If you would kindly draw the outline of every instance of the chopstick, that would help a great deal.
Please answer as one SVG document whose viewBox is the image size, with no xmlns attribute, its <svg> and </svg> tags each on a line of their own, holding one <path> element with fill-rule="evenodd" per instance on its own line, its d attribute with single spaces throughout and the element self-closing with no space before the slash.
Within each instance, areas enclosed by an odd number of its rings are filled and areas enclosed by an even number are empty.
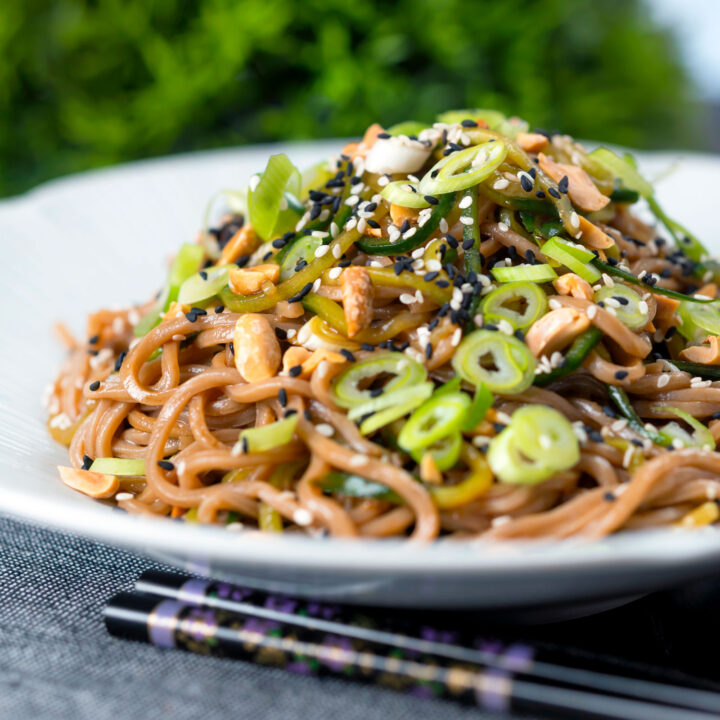
<svg viewBox="0 0 720 720">
<path fill-rule="evenodd" d="M 534 661 L 529 646 L 514 646 L 516 651 L 499 654 L 313 616 L 340 612 L 329 606 L 277 597 L 231 585 L 154 572 L 142 575 L 135 588 L 144 592 L 122 593 L 111 600 L 105 612 L 106 625 L 112 634 L 148 642 L 163 647 L 176 647 L 207 654 L 265 662 L 315 675 L 336 674 L 416 693 L 430 689 L 436 696 L 479 705 L 492 711 L 524 710 L 559 717 L 559 713 L 569 713 L 576 718 L 622 718 L 629 720 L 675 720 L 680 713 L 688 720 L 717 716 L 720 696 L 709 692 L 628 679 Z"/>
<path fill-rule="evenodd" d="M 448 633 L 434 632 L 444 640 L 415 637 L 397 629 L 387 615 L 383 616 L 384 629 L 370 626 L 368 613 L 352 608 L 278 596 L 220 581 L 195 578 L 189 575 L 152 570 L 142 573 L 135 585 L 136 591 L 195 605 L 223 610 L 351 638 L 386 647 L 511 672 L 562 685 L 641 699 L 646 699 L 720 714 L 720 695 L 713 692 L 616 675 L 538 660 L 538 650 L 529 645 L 516 643 L 499 648 L 497 643 L 485 643 L 485 650 L 477 638 L 473 638 L 475 647 L 447 641 Z"/>
</svg>

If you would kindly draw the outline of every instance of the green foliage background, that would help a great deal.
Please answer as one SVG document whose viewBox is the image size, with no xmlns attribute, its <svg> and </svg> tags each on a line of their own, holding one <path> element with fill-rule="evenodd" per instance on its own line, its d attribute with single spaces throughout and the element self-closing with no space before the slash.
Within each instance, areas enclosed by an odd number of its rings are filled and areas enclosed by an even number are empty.
<svg viewBox="0 0 720 720">
<path fill-rule="evenodd" d="M 277 139 L 355 135 L 376 119 L 387 125 L 402 119 L 431 119 L 438 111 L 451 107 L 492 106 L 524 117 L 537 127 L 560 128 L 574 134 L 638 146 L 689 145 L 691 116 L 687 109 L 691 90 L 670 37 L 650 25 L 643 0 L 327 0 L 3 0 L 0 4 L 0 195 L 14 193 L 51 176 L 130 159 L 193 149 Z"/>
</svg>

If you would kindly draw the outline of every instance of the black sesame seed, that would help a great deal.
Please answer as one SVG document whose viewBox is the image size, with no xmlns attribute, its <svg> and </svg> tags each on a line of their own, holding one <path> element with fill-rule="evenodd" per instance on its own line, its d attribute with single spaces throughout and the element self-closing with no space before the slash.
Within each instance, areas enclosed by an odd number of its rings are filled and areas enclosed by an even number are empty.
<svg viewBox="0 0 720 720">
<path fill-rule="evenodd" d="M 554 198 L 559 199 L 561 198 L 561 196 L 557 189 L 553 187 L 550 187 L 547 192 Z"/>
<path fill-rule="evenodd" d="M 308 409 L 304 409 L 303 412 L 304 418 L 309 421 L 310 421 L 312 417 L 310 412 Z"/>
<path fill-rule="evenodd" d="M 285 389 L 281 388 L 278 393 L 278 400 L 280 404 L 283 409 L 287 404 L 287 393 Z"/>
<path fill-rule="evenodd" d="M 463 251 L 464 250 L 468 250 L 472 248 L 475 243 L 475 239 L 473 238 L 469 238 L 465 240 L 464 240 L 462 244 Z"/>
<path fill-rule="evenodd" d="M 533 183 L 526 175 L 522 175 L 520 179 L 520 183 L 522 188 L 525 192 L 530 192 L 533 188 Z"/>
<path fill-rule="evenodd" d="M 448 233 L 445 237 L 447 243 L 451 248 L 456 249 L 458 246 L 458 240 L 453 235 Z"/>
<path fill-rule="evenodd" d="M 505 429 L 506 425 L 502 423 L 496 423 L 493 423 L 493 427 L 496 433 L 500 433 L 501 432 Z"/>
<path fill-rule="evenodd" d="M 558 183 L 558 188 L 559 192 L 563 194 L 567 194 L 569 189 L 569 179 L 567 175 L 564 175 Z"/>
<path fill-rule="evenodd" d="M 93 460 L 90 456 L 86 455 L 83 455 L 83 459 L 82 468 L 84 470 L 89 470 L 93 462 Z"/>
<path fill-rule="evenodd" d="M 478 123 L 475 121 L 471 119 L 466 119 L 461 121 L 461 125 L 464 127 L 472 128 L 473 127 L 477 127 Z"/>
<path fill-rule="evenodd" d="M 240 255 L 235 262 L 239 267 L 244 267 L 248 263 L 250 259 L 250 255 Z"/>
<path fill-rule="evenodd" d="M 281 340 L 285 340 L 287 337 L 287 332 L 283 329 L 275 326 L 274 330 L 276 337 Z"/>
<path fill-rule="evenodd" d="M 208 276 L 206 271 L 205 270 L 201 270 L 199 273 L 200 276 L 205 282 L 208 278 Z"/>
<path fill-rule="evenodd" d="M 299 376 L 302 372 L 302 366 L 300 365 L 295 365 L 289 369 L 288 373 L 291 377 L 295 377 Z"/>
<path fill-rule="evenodd" d="M 603 443 L 604 441 L 601 433 L 596 430 L 592 429 L 588 431 L 588 435 L 589 439 L 596 443 Z"/>
<path fill-rule="evenodd" d="M 371 398 L 375 398 L 379 396 L 383 393 L 383 388 L 374 388 L 369 391 L 369 394 Z"/>
<path fill-rule="evenodd" d="M 172 462 L 164 460 L 159 460 L 161 461 L 157 461 L 157 465 L 162 469 L 167 471 L 171 471 L 175 469 L 175 465 Z"/>
<path fill-rule="evenodd" d="M 607 405 L 603 405 L 602 408 L 603 413 L 610 417 L 615 418 L 617 417 L 617 413 L 613 407 Z"/>
<path fill-rule="evenodd" d="M 604 500 L 611 502 L 616 500 L 616 496 L 611 492 L 605 492 L 603 496 Z"/>
<path fill-rule="evenodd" d="M 400 232 L 403 233 L 410 229 L 411 225 L 408 219 L 405 219 L 400 228 Z"/>
<path fill-rule="evenodd" d="M 88 340 L 88 344 L 92 344 L 90 345 L 97 344 L 99 341 L 99 335 L 95 335 L 91 336 Z"/>
<path fill-rule="evenodd" d="M 377 138 L 382 139 L 388 139 L 392 137 L 390 133 L 384 132 L 382 132 L 377 134 Z"/>
<path fill-rule="evenodd" d="M 544 199 L 546 196 L 545 192 L 542 190 L 537 190 L 535 194 L 537 198 Z"/>
<path fill-rule="evenodd" d="M 95 391 L 99 389 L 100 385 L 100 381 L 95 381 L 89 385 L 89 390 L 91 391 Z"/>
<path fill-rule="evenodd" d="M 321 212 L 323 208 L 318 204 L 314 204 L 310 210 L 309 219 L 311 221 L 317 219 Z"/>
<path fill-rule="evenodd" d="M 423 280 L 427 282 L 431 282 L 437 278 L 439 274 L 437 271 L 427 272 L 423 277 Z"/>
<path fill-rule="evenodd" d="M 372 344 L 368 343 L 362 343 L 361 345 L 361 349 L 367 352 L 373 352 L 375 348 Z"/>
<path fill-rule="evenodd" d="M 431 195 L 425 195 L 424 198 L 425 201 L 432 205 L 437 205 L 439 201 L 438 198 L 435 197 Z"/>
<path fill-rule="evenodd" d="M 308 294 L 309 294 L 312 289 L 312 283 L 307 283 L 300 292 L 288 299 L 289 304 L 290 303 L 302 301 L 303 298 Z"/>
<path fill-rule="evenodd" d="M 350 362 L 354 362 L 357 360 L 356 359 L 353 353 L 349 350 L 345 348 L 343 348 L 338 352 Z"/>
<path fill-rule="evenodd" d="M 432 344 L 428 343 L 425 347 L 425 356 L 428 360 L 432 358 L 433 350 Z"/>
<path fill-rule="evenodd" d="M 380 224 L 376 221 L 371 219 L 367 219 L 366 221 L 367 225 L 371 227 L 371 228 L 378 229 L 380 228 Z"/>
<path fill-rule="evenodd" d="M 269 251 L 263 255 L 263 261 L 266 261 L 271 258 L 273 254 L 272 251 Z"/>
<path fill-rule="evenodd" d="M 214 311 L 216 314 L 220 314 L 223 313 L 224 309 L 224 305 L 219 305 L 215 307 Z"/>
<path fill-rule="evenodd" d="M 437 287 L 442 288 L 448 288 L 449 286 L 449 282 L 445 280 L 441 279 L 442 280 L 437 280 L 435 283 Z"/>
<path fill-rule="evenodd" d="M 625 379 L 628 375 L 628 371 L 622 370 L 620 370 L 615 372 L 615 378 L 619 380 L 621 380 Z"/>
<path fill-rule="evenodd" d="M 710 419 L 715 420 L 716 420 L 720 419 L 720 411 L 713 414 Z"/>
<path fill-rule="evenodd" d="M 247 437 L 243 437 L 241 442 L 242 452 L 246 454 L 249 452 L 249 445 Z"/>
<path fill-rule="evenodd" d="M 619 304 L 623 305 L 627 305 L 630 303 L 629 302 L 628 298 L 620 296 L 614 296 L 614 299 L 618 301 Z"/>
<path fill-rule="evenodd" d="M 363 209 L 364 212 L 373 212 L 377 209 L 378 205 L 377 202 L 371 202 L 367 204 L 366 204 Z"/>
</svg>

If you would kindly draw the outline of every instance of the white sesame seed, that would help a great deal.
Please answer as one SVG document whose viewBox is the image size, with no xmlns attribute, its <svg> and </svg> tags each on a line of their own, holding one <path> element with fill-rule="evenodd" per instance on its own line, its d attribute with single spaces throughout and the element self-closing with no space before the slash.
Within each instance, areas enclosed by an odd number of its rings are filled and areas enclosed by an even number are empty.
<svg viewBox="0 0 720 720">
<path fill-rule="evenodd" d="M 418 228 L 414 227 L 410 227 L 406 232 L 402 234 L 403 239 L 408 239 L 412 237 L 416 234 Z"/>
<path fill-rule="evenodd" d="M 304 526 L 310 525 L 313 521 L 313 517 L 309 511 L 303 508 L 299 508 L 293 512 L 293 520 L 297 525 Z"/>
<path fill-rule="evenodd" d="M 587 308 L 586 313 L 587 317 L 591 320 L 595 318 L 597 314 L 598 310 L 598 309 L 596 305 L 592 305 Z"/>
<path fill-rule="evenodd" d="M 464 209 L 470 207 L 472 203 L 472 199 L 469 195 L 462 198 L 458 205 L 459 209 Z"/>
<path fill-rule="evenodd" d="M 638 309 L 641 313 L 645 314 L 649 312 L 649 308 L 647 302 L 643 300 L 638 303 Z"/>
<path fill-rule="evenodd" d="M 119 492 L 115 495 L 114 499 L 118 502 L 126 501 L 128 500 L 132 500 L 134 496 L 132 493 L 126 492 Z"/>
<path fill-rule="evenodd" d="M 605 299 L 605 303 L 607 307 L 615 308 L 619 308 L 620 307 L 620 303 L 617 299 L 610 297 L 609 297 Z"/>
<path fill-rule="evenodd" d="M 312 237 L 319 238 L 325 238 L 329 236 L 329 234 L 327 231 L 315 230 L 311 233 Z"/>
<path fill-rule="evenodd" d="M 333 280 L 338 278 L 342 272 L 342 268 L 336 267 L 331 269 L 328 273 L 328 277 Z"/>
<path fill-rule="evenodd" d="M 570 216 L 570 223 L 573 227 L 578 228 L 579 228 L 580 224 L 579 219 L 577 212 L 573 212 Z"/>
<path fill-rule="evenodd" d="M 402 293 L 399 297 L 399 301 L 403 304 L 404 304 L 408 305 L 414 302 L 415 302 L 415 296 L 411 294 L 407 293 Z"/>
<path fill-rule="evenodd" d="M 514 330 L 511 324 L 505 319 L 501 319 L 497 324 L 498 330 L 504 334 L 509 335 L 507 336 L 513 335 Z"/>
<path fill-rule="evenodd" d="M 603 281 L 606 286 L 611 288 L 615 286 L 614 280 L 613 280 L 611 276 L 606 273 L 603 273 L 602 276 Z"/>
<path fill-rule="evenodd" d="M 333 246 L 332 251 L 332 255 L 337 259 L 341 258 L 342 253 L 342 249 L 340 245 L 338 244 L 337 244 Z"/>
<path fill-rule="evenodd" d="M 498 224 L 498 228 L 503 232 L 507 232 L 510 228 L 507 224 L 503 222 L 499 222 Z"/>
<path fill-rule="evenodd" d="M 634 445 L 629 445 L 624 454 L 622 464 L 624 468 L 628 468 L 633 458 L 634 452 Z"/>
<path fill-rule="evenodd" d="M 548 306 L 552 309 L 558 309 L 562 307 L 562 305 L 557 299 L 551 298 L 548 303 Z"/>
<path fill-rule="evenodd" d="M 628 422 L 624 417 L 620 419 L 616 420 L 610 425 L 610 429 L 614 432 L 618 432 L 622 430 L 627 426 Z"/>
<path fill-rule="evenodd" d="M 462 330 L 457 327 L 452 336 L 451 340 L 451 344 L 453 347 L 457 347 L 461 341 L 462 335 Z"/>
<path fill-rule="evenodd" d="M 440 261 L 435 259 L 432 259 L 425 262 L 425 266 L 427 270 L 432 272 L 434 271 L 438 271 L 442 270 L 442 265 Z"/>
<path fill-rule="evenodd" d="M 327 437 L 332 437 L 334 434 L 334 428 L 329 424 L 325 423 L 321 423 L 315 426 L 315 430 L 319 433 Z"/>
<path fill-rule="evenodd" d="M 470 217 L 461 217 L 460 220 L 461 224 L 466 225 L 471 225 L 474 223 L 474 219 Z"/>
<path fill-rule="evenodd" d="M 355 206 L 360 200 L 359 196 L 352 194 L 354 195 L 350 195 L 345 201 L 345 204 L 351 207 Z"/>
<path fill-rule="evenodd" d="M 315 250 L 314 255 L 317 258 L 324 256 L 329 250 L 329 246 L 327 245 L 321 245 Z"/>
<path fill-rule="evenodd" d="M 312 291 L 316 294 L 321 285 L 321 278 L 317 278 L 313 283 L 312 287 Z"/>
<path fill-rule="evenodd" d="M 449 228 L 447 220 L 445 218 L 441 218 L 439 225 L 439 228 L 440 232 L 444 234 L 448 232 Z"/>
<path fill-rule="evenodd" d="M 658 377 L 657 382 L 657 387 L 660 388 L 664 387 L 669 383 L 670 379 L 669 375 L 667 374 L 662 374 Z"/>
<path fill-rule="evenodd" d="M 390 180 L 390 178 L 386 175 L 384 175 L 379 178 L 377 182 L 378 186 L 383 187 L 387 186 L 389 184 Z"/>
<path fill-rule="evenodd" d="M 367 227 L 367 222 L 365 218 L 360 218 L 357 224 L 357 230 L 360 234 L 364 233 Z"/>
<path fill-rule="evenodd" d="M 498 190 L 502 190 L 508 187 L 510 183 L 506 178 L 500 178 L 492 185 L 493 189 Z"/>
<path fill-rule="evenodd" d="M 359 454 L 354 456 L 349 460 L 349 464 L 353 467 L 360 467 L 368 463 L 368 458 Z"/>
<path fill-rule="evenodd" d="M 353 216 L 353 217 L 349 218 L 344 227 L 345 227 L 346 230 L 351 230 L 356 227 L 357 222 L 357 218 Z"/>
<path fill-rule="evenodd" d="M 420 247 L 412 251 L 411 256 L 414 260 L 423 256 L 426 250 L 424 247 Z"/>
</svg>

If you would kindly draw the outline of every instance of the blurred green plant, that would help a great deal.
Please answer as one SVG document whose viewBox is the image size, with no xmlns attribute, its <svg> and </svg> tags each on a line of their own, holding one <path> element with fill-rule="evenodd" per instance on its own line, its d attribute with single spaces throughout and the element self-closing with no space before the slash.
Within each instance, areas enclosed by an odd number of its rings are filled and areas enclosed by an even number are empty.
<svg viewBox="0 0 720 720">
<path fill-rule="evenodd" d="M 373 120 L 388 125 L 403 119 L 430 119 L 443 109 L 457 107 L 492 107 L 527 118 L 533 125 L 640 147 L 690 143 L 688 104 L 691 89 L 670 36 L 651 25 L 642 0 L 399 0 L 395 2 L 324 0 L 2 0 L 0 14 L 0 194 L 14 193 L 51 176 L 130 159 L 185 150 L 275 139 L 357 135 Z"/>
</svg>

